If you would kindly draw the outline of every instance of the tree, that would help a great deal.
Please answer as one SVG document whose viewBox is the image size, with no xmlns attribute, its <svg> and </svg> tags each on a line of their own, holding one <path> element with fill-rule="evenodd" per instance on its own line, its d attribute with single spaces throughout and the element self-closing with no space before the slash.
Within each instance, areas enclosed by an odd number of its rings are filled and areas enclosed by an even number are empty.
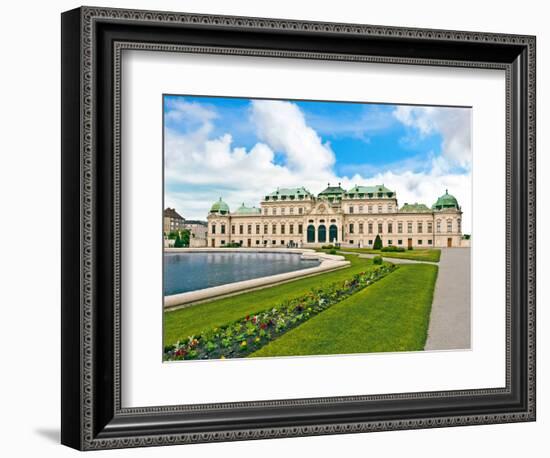
<svg viewBox="0 0 550 458">
<path fill-rule="evenodd" d="M 184 229 L 182 232 L 181 236 L 182 242 L 182 246 L 187 247 L 189 246 L 190 242 L 190 230 L 188 229 Z"/>
<path fill-rule="evenodd" d="M 179 248 L 183 247 L 183 243 L 181 238 L 180 238 L 179 234 L 177 234 L 175 240 L 174 248 Z"/>
<path fill-rule="evenodd" d="M 373 249 L 378 250 L 380 250 L 381 249 L 383 245 L 382 246 L 382 241 L 379 235 L 377 235 L 374 242 Z"/>
</svg>

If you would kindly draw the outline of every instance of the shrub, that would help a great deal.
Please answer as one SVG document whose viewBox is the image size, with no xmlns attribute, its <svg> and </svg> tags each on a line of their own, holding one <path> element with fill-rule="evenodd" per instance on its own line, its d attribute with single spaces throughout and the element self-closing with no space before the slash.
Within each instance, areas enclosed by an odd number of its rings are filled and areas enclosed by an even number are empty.
<svg viewBox="0 0 550 458">
<path fill-rule="evenodd" d="M 337 254 L 337 250 L 333 248 L 331 249 L 330 249 L 328 253 L 333 255 Z"/>
<path fill-rule="evenodd" d="M 224 245 L 222 245 L 222 247 L 227 248 L 238 248 L 242 246 L 239 243 L 235 242 L 231 242 Z"/>
<path fill-rule="evenodd" d="M 324 245 L 320 248 L 322 249 L 326 249 L 331 250 L 329 249 L 334 249 L 334 245 L 330 244 L 328 245 Z"/>
<path fill-rule="evenodd" d="M 409 245 L 408 250 L 413 250 L 413 248 L 414 247 L 410 246 Z"/>
<path fill-rule="evenodd" d="M 393 246 L 393 245 L 391 246 L 384 247 L 380 250 L 383 252 L 403 252 L 406 250 L 402 247 L 401 247 Z"/>
<path fill-rule="evenodd" d="M 382 241 L 379 235 L 377 235 L 374 242 L 373 248 L 374 250 L 378 250 L 382 249 Z"/>
<path fill-rule="evenodd" d="M 383 261 L 382 257 L 380 256 L 375 256 L 373 259 L 373 263 L 376 265 L 381 265 Z"/>
</svg>

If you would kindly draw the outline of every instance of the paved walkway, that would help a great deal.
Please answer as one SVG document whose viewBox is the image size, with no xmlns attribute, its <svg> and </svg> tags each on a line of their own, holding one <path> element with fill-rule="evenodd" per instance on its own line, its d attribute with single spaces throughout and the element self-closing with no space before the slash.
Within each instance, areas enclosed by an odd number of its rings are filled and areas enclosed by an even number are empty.
<svg viewBox="0 0 550 458">
<path fill-rule="evenodd" d="M 449 249 L 442 249 L 438 275 L 435 288 L 427 340 L 424 350 L 436 350 L 469 349 L 471 344 L 470 334 L 471 330 L 470 322 L 471 318 L 471 300 L 470 293 L 471 289 L 470 278 L 470 248 L 453 248 Z"/>
<path fill-rule="evenodd" d="M 471 299 L 470 294 L 471 287 L 470 282 L 470 248 L 442 248 L 440 262 L 438 263 L 384 257 L 385 261 L 397 264 L 412 264 L 421 263 L 434 264 L 439 266 L 432 305 L 428 334 L 425 350 L 438 350 L 469 349 L 471 344 L 470 339 Z M 365 254 L 359 254 L 359 257 L 371 258 L 377 255 Z"/>
</svg>

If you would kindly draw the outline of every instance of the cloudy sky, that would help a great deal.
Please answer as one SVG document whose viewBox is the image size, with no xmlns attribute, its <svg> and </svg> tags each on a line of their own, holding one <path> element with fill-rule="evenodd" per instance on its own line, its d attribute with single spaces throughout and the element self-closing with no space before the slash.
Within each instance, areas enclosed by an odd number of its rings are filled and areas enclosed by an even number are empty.
<svg viewBox="0 0 550 458">
<path fill-rule="evenodd" d="M 471 108 L 430 107 L 330 102 L 279 101 L 235 98 L 181 96 L 164 96 L 165 205 L 176 208 L 186 219 L 205 219 L 212 203 L 222 197 L 234 211 L 242 203 L 258 206 L 262 196 L 280 187 L 304 187 L 316 195 L 330 183 L 336 185 L 339 181 L 345 189 L 358 185 L 383 184 L 396 192 L 399 204 L 419 202 L 431 206 L 446 189 L 457 198 L 464 212 L 463 223 L 464 232 L 469 234 L 471 221 Z"/>
</svg>

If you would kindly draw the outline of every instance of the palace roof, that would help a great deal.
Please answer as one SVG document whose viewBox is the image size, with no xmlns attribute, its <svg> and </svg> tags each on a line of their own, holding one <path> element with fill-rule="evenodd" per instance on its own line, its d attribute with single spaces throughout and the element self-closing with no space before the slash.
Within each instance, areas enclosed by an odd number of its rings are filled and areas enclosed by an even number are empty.
<svg viewBox="0 0 550 458">
<path fill-rule="evenodd" d="M 346 197 L 367 197 L 371 198 L 376 197 L 388 197 L 390 198 L 395 197 L 395 192 L 390 190 L 382 184 L 383 185 L 367 186 L 358 186 L 356 185 L 352 188 L 346 193 Z"/>
<path fill-rule="evenodd" d="M 340 186 L 340 182 L 337 186 L 330 186 L 329 182 L 328 185 L 322 192 L 318 194 L 318 197 L 322 197 L 333 198 L 335 197 L 340 198 L 346 191 Z"/>
<path fill-rule="evenodd" d="M 411 204 L 405 203 L 399 211 L 401 212 L 408 213 L 428 213 L 432 211 L 426 206 L 427 205 L 421 203 L 417 203 Z"/>
<path fill-rule="evenodd" d="M 256 207 L 246 207 L 243 202 L 241 206 L 234 212 L 237 214 L 250 214 L 252 215 L 261 213 L 261 209 Z"/>
<path fill-rule="evenodd" d="M 298 187 L 296 188 L 277 188 L 277 190 L 265 196 L 265 200 L 289 200 L 302 199 L 305 197 L 309 197 L 313 195 L 307 190 L 303 187 Z"/>
</svg>

